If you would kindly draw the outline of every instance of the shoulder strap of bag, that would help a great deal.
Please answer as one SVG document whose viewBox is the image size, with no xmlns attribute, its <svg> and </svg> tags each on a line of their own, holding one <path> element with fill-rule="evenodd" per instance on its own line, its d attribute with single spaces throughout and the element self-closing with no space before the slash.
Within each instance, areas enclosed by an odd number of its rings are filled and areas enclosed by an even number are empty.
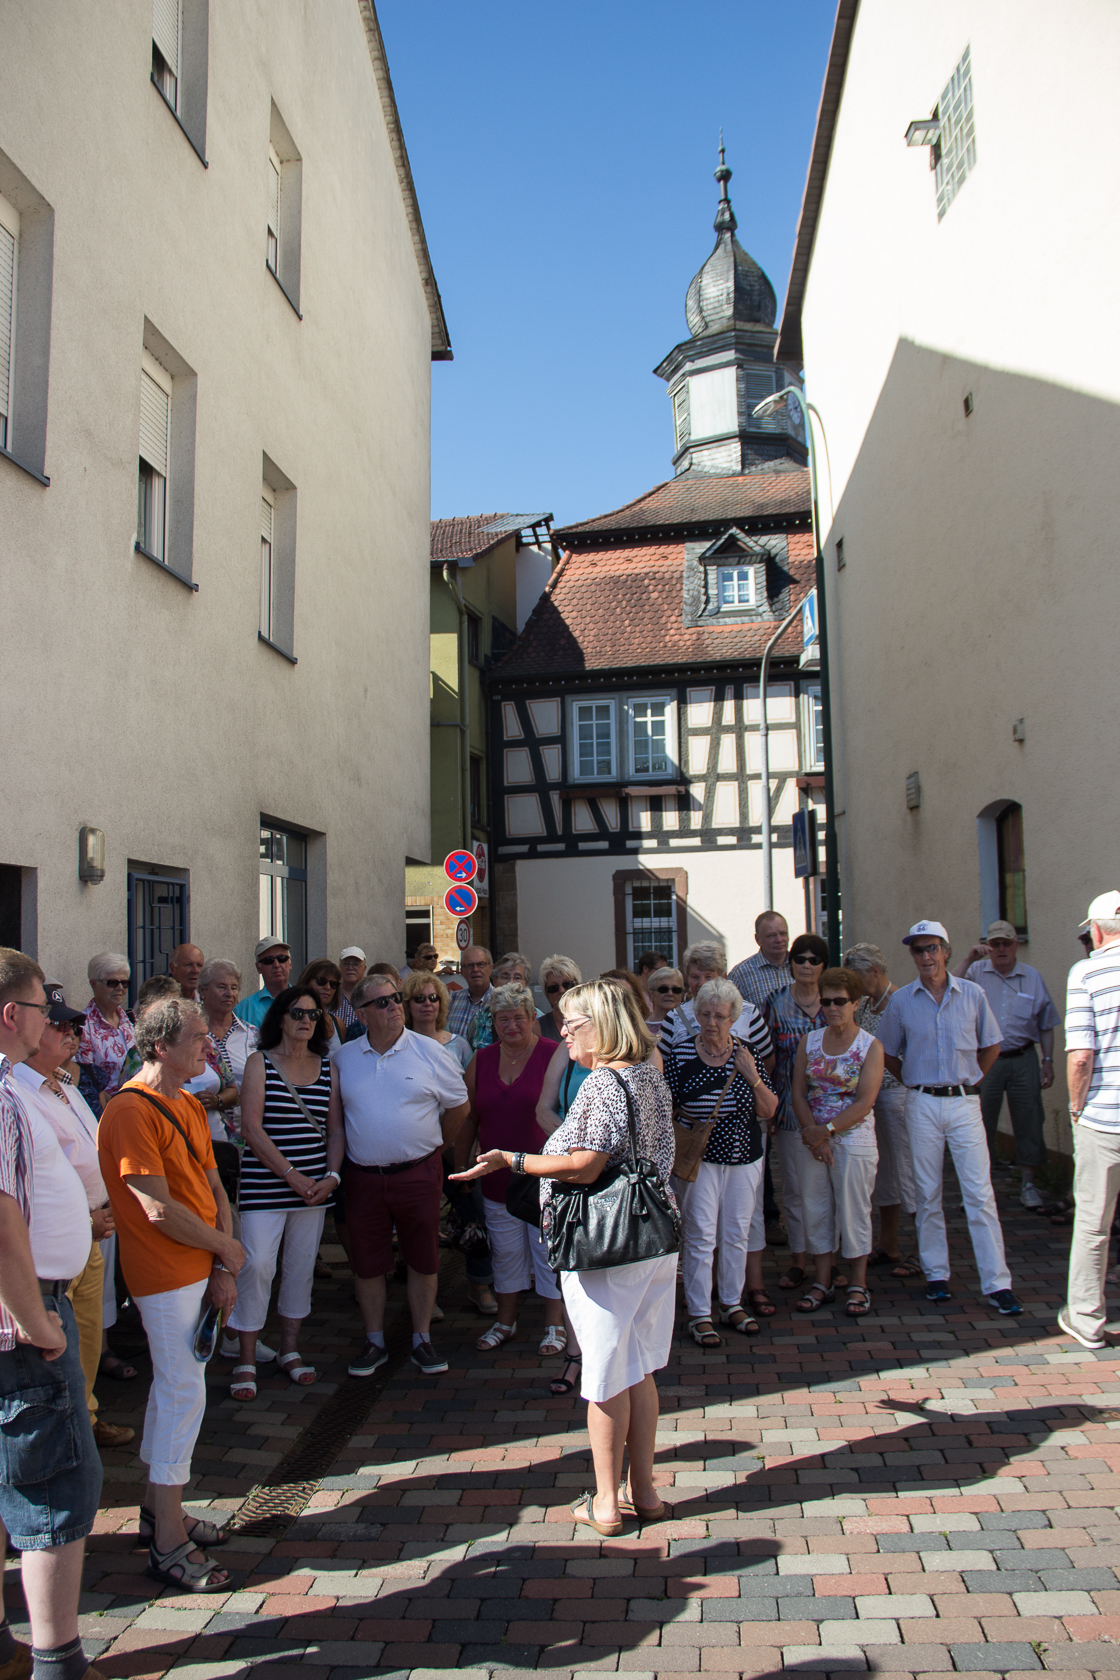
<svg viewBox="0 0 1120 1680">
<path fill-rule="evenodd" d="M 637 1131 L 632 1094 L 626 1082 L 616 1070 L 612 1068 L 608 1070 L 622 1090 L 626 1104 L 628 1125 L 628 1131 L 631 1165 L 634 1171 L 637 1172 Z"/>
<path fill-rule="evenodd" d="M 737 1070 L 733 1068 L 731 1073 L 722 1089 L 710 1116 L 707 1121 L 700 1123 L 713 1128 L 723 1103 L 735 1079 Z M 742 1041 L 732 1038 L 733 1047 L 742 1047 Z M 684 1112 L 679 1109 L 674 1112 L 679 1113 Z"/>
<path fill-rule="evenodd" d="M 198 1165 L 202 1164 L 182 1127 L 171 1111 L 162 1103 L 146 1088 L 135 1086 L 131 1088 L 143 1097 L 157 1109 L 181 1137 L 191 1159 Z"/>
<path fill-rule="evenodd" d="M 267 1052 L 262 1052 L 265 1060 L 274 1070 L 282 1080 L 289 1094 L 305 1118 L 321 1138 L 325 1139 L 326 1133 L 325 1129 L 316 1117 L 311 1113 L 295 1088 L 284 1072 Z"/>
</svg>

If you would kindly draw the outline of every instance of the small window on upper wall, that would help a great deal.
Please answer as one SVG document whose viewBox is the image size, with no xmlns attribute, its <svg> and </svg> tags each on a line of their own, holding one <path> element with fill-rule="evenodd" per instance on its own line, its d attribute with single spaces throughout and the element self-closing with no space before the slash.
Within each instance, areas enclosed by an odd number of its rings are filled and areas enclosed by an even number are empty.
<svg viewBox="0 0 1120 1680">
<path fill-rule="evenodd" d="M 481 665 L 481 624 L 479 618 L 474 614 L 468 611 L 466 619 L 468 661 L 475 665 Z"/>
<path fill-rule="evenodd" d="M 136 543 L 147 555 L 165 564 L 167 560 L 167 497 L 170 453 L 172 379 L 155 360 L 145 351 L 141 373 L 139 463 Z"/>
<path fill-rule="evenodd" d="M 737 567 L 720 567 L 718 578 L 720 608 L 753 607 L 756 603 L 756 568 L 752 565 Z"/>
<path fill-rule="evenodd" d="M 0 197 L 0 448 L 10 450 L 11 376 L 13 360 L 18 250 L 20 225 L 18 212 Z"/>
<path fill-rule="evenodd" d="M 1012 924 L 1021 937 L 1028 933 L 1025 882 L 1025 866 L 1022 807 L 1017 802 L 1008 805 L 996 819 L 996 837 L 999 879 L 999 917 Z"/>
<path fill-rule="evenodd" d="M 577 779 L 601 779 L 614 777 L 616 773 L 615 708 L 613 700 L 575 701 L 572 708 L 573 728 L 573 770 Z"/>
<path fill-rule="evenodd" d="M 152 76 L 170 107 L 178 114 L 179 108 L 179 84 L 182 22 L 180 0 L 152 0 Z"/>
<path fill-rule="evenodd" d="M 669 775 L 672 765 L 668 740 L 671 717 L 671 702 L 667 699 L 632 700 L 629 704 L 630 721 L 631 773 L 636 777 Z"/>
<path fill-rule="evenodd" d="M 823 771 L 825 767 L 824 746 L 823 706 L 819 688 L 812 688 L 805 691 L 805 767 L 807 771 Z"/>
<path fill-rule="evenodd" d="M 271 108 L 267 179 L 266 235 L 266 264 L 296 312 L 300 313 L 302 160 L 294 141 L 274 102 Z"/>
<path fill-rule="evenodd" d="M 260 579 L 260 607 L 259 632 L 268 641 L 273 642 L 273 607 L 275 595 L 274 584 L 273 551 L 274 521 L 274 494 L 268 485 L 262 485 L 261 514 Z"/>
<path fill-rule="evenodd" d="M 278 271 L 281 205 L 281 163 L 271 143 L 269 149 L 268 204 L 267 224 L 266 263 L 275 275 Z"/>
</svg>

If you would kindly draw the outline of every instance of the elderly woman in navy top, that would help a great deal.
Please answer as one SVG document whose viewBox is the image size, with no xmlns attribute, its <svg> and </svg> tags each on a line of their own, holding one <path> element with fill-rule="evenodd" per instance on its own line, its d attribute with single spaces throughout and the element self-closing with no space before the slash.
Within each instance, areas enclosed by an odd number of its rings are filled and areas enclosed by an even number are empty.
<svg viewBox="0 0 1120 1680">
<path fill-rule="evenodd" d="M 769 1121 L 777 1111 L 778 1099 L 769 1084 L 764 1063 L 771 1053 L 769 1032 L 753 1008 L 750 1044 L 734 1038 L 731 1029 L 743 1013 L 743 999 L 729 979 L 715 978 L 702 985 L 693 1001 L 699 1032 L 668 1047 L 661 1041 L 665 1072 L 679 1120 L 691 1125 L 716 1119 L 694 1182 L 672 1179 L 684 1220 L 683 1267 L 689 1330 L 700 1347 L 719 1348 L 721 1339 L 713 1327 L 711 1299 L 714 1250 L 719 1249 L 717 1283 L 723 1320 L 740 1334 L 759 1334 L 758 1320 L 741 1305 L 744 1288 L 749 1282 L 751 1305 L 765 1317 L 776 1311 L 762 1286 L 761 1259 L 765 1244 L 761 1188 L 765 1149 L 759 1120 Z"/>
</svg>

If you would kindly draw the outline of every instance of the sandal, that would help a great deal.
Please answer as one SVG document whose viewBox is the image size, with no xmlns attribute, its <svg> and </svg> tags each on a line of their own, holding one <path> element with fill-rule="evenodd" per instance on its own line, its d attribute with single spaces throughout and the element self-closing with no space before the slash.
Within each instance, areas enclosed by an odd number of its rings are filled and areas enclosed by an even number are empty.
<svg viewBox="0 0 1120 1680">
<path fill-rule="evenodd" d="M 847 1298 L 846 1315 L 853 1318 L 857 1318 L 863 1316 L 870 1311 L 871 1301 L 870 1293 L 865 1287 L 850 1285 L 847 1289 Z"/>
<path fill-rule="evenodd" d="M 549 1326 L 539 1346 L 538 1352 L 540 1356 L 546 1357 L 563 1353 L 567 1345 L 567 1329 L 563 1324 Z"/>
<path fill-rule="evenodd" d="M 184 1591 L 203 1593 L 229 1590 L 229 1578 L 227 1572 L 202 1552 L 198 1562 L 191 1561 L 191 1553 L 198 1550 L 193 1541 L 189 1540 L 160 1555 L 153 1542 L 149 1548 L 149 1564 L 146 1572 L 150 1577 Z M 214 1576 L 222 1576 L 221 1580 L 215 1580 Z"/>
<path fill-rule="evenodd" d="M 569 1509 L 577 1524 L 587 1526 L 604 1537 L 616 1537 L 622 1534 L 624 1526 L 622 1519 L 607 1523 L 600 1522 L 594 1516 L 594 1493 L 589 1491 L 570 1503 Z"/>
<path fill-rule="evenodd" d="M 910 1279 L 924 1275 L 923 1269 L 916 1255 L 910 1255 L 901 1258 L 898 1264 L 892 1268 L 891 1275 L 896 1278 L 903 1279 Z"/>
<path fill-rule="evenodd" d="M 225 1545 L 232 1536 L 207 1519 L 192 1517 L 184 1512 L 183 1517 L 188 1536 L 196 1547 Z M 154 1512 L 142 1505 L 139 1512 L 138 1540 L 149 1547 L 154 1544 L 155 1528 Z"/>
<path fill-rule="evenodd" d="M 785 1290 L 796 1288 L 804 1281 L 806 1274 L 803 1268 L 796 1266 L 791 1266 L 786 1274 L 780 1277 L 778 1281 L 779 1287 Z"/>
<path fill-rule="evenodd" d="M 309 1386 L 317 1380 L 317 1370 L 312 1366 L 302 1363 L 301 1355 L 294 1351 L 290 1353 L 278 1355 L 276 1363 L 279 1369 L 285 1372 L 291 1382 L 298 1386 Z"/>
<path fill-rule="evenodd" d="M 639 1521 L 649 1523 L 663 1520 L 669 1516 L 669 1508 L 662 1500 L 654 1507 L 638 1506 L 631 1496 L 624 1481 L 619 1488 L 619 1507 L 624 1516 L 635 1516 Z"/>
<path fill-rule="evenodd" d="M 901 1254 L 892 1254 L 880 1247 L 876 1247 L 868 1258 L 867 1265 L 872 1268 L 887 1266 L 898 1266 L 902 1260 Z"/>
<path fill-rule="evenodd" d="M 578 1372 L 582 1362 L 582 1356 L 569 1354 L 565 1362 L 561 1376 L 552 1380 L 549 1385 L 551 1394 L 556 1397 L 563 1397 L 573 1392 L 578 1387 L 578 1376 L 569 1378 L 568 1372 L 574 1368 Z"/>
<path fill-rule="evenodd" d="M 100 1358 L 98 1370 L 99 1374 L 118 1381 L 133 1381 L 138 1375 L 137 1368 L 116 1356 L 110 1353 L 103 1353 Z"/>
<path fill-rule="evenodd" d="M 512 1339 L 516 1332 L 517 1326 L 516 1321 L 511 1325 L 494 1324 L 481 1336 L 477 1340 L 475 1345 L 478 1351 L 488 1352 L 493 1351 L 508 1341 Z"/>
<path fill-rule="evenodd" d="M 818 1283 L 813 1283 L 796 1305 L 796 1310 L 801 1313 L 809 1314 L 818 1310 L 825 1304 L 831 1303 L 835 1296 L 835 1290 L 833 1286 L 826 1287 Z"/>
<path fill-rule="evenodd" d="M 256 1370 L 255 1365 L 241 1364 L 234 1368 L 231 1376 L 230 1389 L 231 1398 L 242 1403 L 246 1403 L 255 1399 L 257 1395 Z M 250 1373 L 248 1378 L 241 1375 L 243 1373 Z"/>
<path fill-rule="evenodd" d="M 741 1335 L 752 1336 L 760 1334 L 761 1327 L 756 1318 L 746 1312 L 747 1311 L 741 1305 L 721 1310 L 721 1321 Z"/>
<path fill-rule="evenodd" d="M 747 1291 L 747 1299 L 753 1308 L 757 1317 L 766 1318 L 772 1316 L 777 1312 L 777 1308 L 765 1289 L 761 1288 Z"/>
<path fill-rule="evenodd" d="M 714 1348 L 722 1346 L 722 1340 L 714 1329 L 710 1316 L 707 1316 L 688 1321 L 688 1330 L 697 1345 L 704 1348 Z"/>
</svg>

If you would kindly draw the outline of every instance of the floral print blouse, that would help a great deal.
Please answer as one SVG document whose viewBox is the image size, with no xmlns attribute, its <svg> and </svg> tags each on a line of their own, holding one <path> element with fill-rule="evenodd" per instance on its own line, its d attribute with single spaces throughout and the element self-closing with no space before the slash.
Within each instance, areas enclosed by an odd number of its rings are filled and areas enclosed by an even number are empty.
<svg viewBox="0 0 1120 1680">
<path fill-rule="evenodd" d="M 838 1055 L 830 1055 L 822 1050 L 824 1029 L 808 1033 L 806 1043 L 806 1066 L 807 1098 L 810 1109 L 818 1125 L 834 1120 L 853 1102 L 867 1054 L 874 1040 L 867 1031 L 860 1029 L 849 1048 Z M 831 1140 L 832 1147 L 877 1151 L 873 1108 L 863 1121 L 839 1134 Z"/>
<path fill-rule="evenodd" d="M 122 1008 L 116 1026 L 110 1026 L 92 998 L 84 1010 L 86 1018 L 75 1060 L 79 1065 L 79 1091 L 96 1115 L 101 1115 L 101 1093 L 114 1094 L 121 1082 L 121 1070 L 134 1041 L 133 1023 Z"/>
</svg>

